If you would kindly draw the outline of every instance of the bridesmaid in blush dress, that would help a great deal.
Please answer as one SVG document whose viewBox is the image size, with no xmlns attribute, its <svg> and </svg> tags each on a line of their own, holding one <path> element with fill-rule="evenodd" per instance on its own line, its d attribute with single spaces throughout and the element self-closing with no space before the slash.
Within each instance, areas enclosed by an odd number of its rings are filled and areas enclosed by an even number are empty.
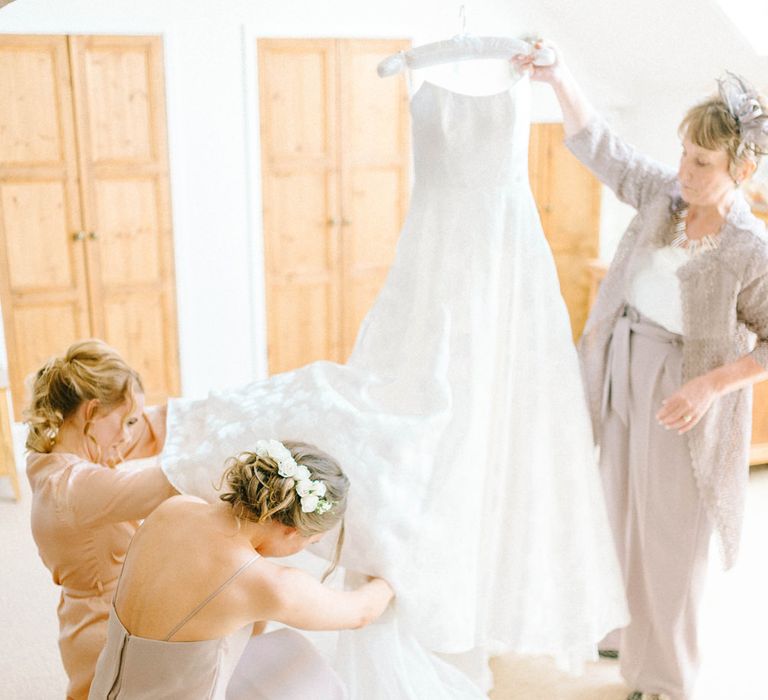
<svg viewBox="0 0 768 700">
<path fill-rule="evenodd" d="M 165 433 L 165 408 L 145 409 L 141 379 L 112 348 L 95 339 L 72 345 L 63 356 L 51 359 L 32 378 L 32 399 L 25 416 L 29 427 L 27 472 L 33 495 L 31 519 L 32 531 L 41 559 L 62 591 L 58 608 L 60 653 L 68 678 L 67 699 L 76 700 L 87 698 L 97 659 L 106 638 L 108 611 L 125 553 L 140 519 L 144 518 L 165 499 L 176 493 L 157 464 L 129 471 L 116 467 L 123 460 L 151 457 L 161 450 Z"/>
</svg>

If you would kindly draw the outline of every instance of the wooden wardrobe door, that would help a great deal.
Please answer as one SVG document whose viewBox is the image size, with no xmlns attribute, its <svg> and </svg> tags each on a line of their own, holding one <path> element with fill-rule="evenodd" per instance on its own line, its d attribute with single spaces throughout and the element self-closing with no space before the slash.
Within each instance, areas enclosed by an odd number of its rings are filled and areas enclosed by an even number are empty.
<svg viewBox="0 0 768 700">
<path fill-rule="evenodd" d="M 768 464 L 768 380 L 754 385 L 752 436 L 752 445 L 751 464 Z M 755 209 L 754 213 L 768 224 L 768 212 Z"/>
<path fill-rule="evenodd" d="M 768 464 L 768 381 L 754 385 L 754 398 L 752 420 L 752 445 L 751 464 Z"/>
<path fill-rule="evenodd" d="M 50 356 L 59 352 L 74 340 L 91 335 L 85 279 L 83 242 L 79 237 L 80 215 L 68 55 L 66 37 L 0 35 L 0 214 L 0 292 L 15 417 L 20 420 L 25 395 L 24 378 Z"/>
<path fill-rule="evenodd" d="M 117 348 L 143 377 L 148 402 L 158 402 L 179 392 L 178 350 L 163 71 L 162 40 L 158 37 L 76 37 L 69 37 L 70 45 L 81 182 L 91 312 L 95 334 Z"/>
<path fill-rule="evenodd" d="M 360 324 L 380 291 L 394 257 L 397 243 L 409 201 L 409 123 L 408 98 L 402 78 L 380 79 L 376 72 L 376 65 L 386 56 L 411 47 L 408 40 L 339 40 L 339 46 L 342 221 L 341 225 L 342 360 L 346 360 L 355 342 Z"/>
<path fill-rule="evenodd" d="M 588 263 L 599 255 L 599 232 L 601 187 L 599 181 L 565 148 L 562 124 L 532 124 L 529 154 L 529 165 L 532 190 L 536 200 L 544 231 L 552 249 L 559 276 L 561 291 L 569 311 L 574 339 L 580 338 L 589 310 L 589 296 L 590 282 Z"/>
<path fill-rule="evenodd" d="M 319 359 L 340 360 L 339 333 L 341 299 L 338 270 L 341 215 L 339 204 L 339 189 L 336 44 L 334 40 L 297 40 L 266 39 L 258 41 L 263 197 L 263 210 L 269 371 L 276 374 Z"/>
</svg>

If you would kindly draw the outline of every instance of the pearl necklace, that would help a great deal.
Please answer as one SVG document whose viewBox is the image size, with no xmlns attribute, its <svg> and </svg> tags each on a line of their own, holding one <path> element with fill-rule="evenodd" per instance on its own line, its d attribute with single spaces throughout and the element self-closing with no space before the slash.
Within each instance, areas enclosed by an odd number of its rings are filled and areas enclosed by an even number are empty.
<svg viewBox="0 0 768 700">
<path fill-rule="evenodd" d="M 684 249 L 692 255 L 701 252 L 711 251 L 719 248 L 720 244 L 719 234 L 711 235 L 706 235 L 698 239 L 692 239 L 688 237 L 687 232 L 686 220 L 688 213 L 688 204 L 682 203 L 679 207 L 675 208 L 672 215 L 673 227 L 673 238 L 670 244 L 672 247 Z"/>
</svg>

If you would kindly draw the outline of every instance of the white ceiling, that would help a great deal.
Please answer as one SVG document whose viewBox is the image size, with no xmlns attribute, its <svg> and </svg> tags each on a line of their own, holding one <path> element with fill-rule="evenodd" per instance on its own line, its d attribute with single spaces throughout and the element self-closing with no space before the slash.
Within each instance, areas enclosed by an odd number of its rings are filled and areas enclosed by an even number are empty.
<svg viewBox="0 0 768 700">
<path fill-rule="evenodd" d="M 742 74 L 764 90 L 768 87 L 768 57 L 759 57 L 714 0 L 584 0 L 573 2 L 558 0 L 520 3 L 507 0 L 498 3 L 497 7 L 505 6 L 543 34 L 552 38 L 561 48 L 573 67 L 592 88 L 611 96 L 608 100 L 595 98 L 599 102 L 631 105 L 650 96 L 676 91 L 697 95 L 715 90 L 714 79 L 726 69 Z"/>
</svg>

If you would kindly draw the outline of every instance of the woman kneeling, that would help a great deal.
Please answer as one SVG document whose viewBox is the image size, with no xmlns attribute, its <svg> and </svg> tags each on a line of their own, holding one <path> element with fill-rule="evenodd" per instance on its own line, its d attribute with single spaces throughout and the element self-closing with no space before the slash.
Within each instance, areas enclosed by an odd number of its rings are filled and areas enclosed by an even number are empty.
<svg viewBox="0 0 768 700">
<path fill-rule="evenodd" d="M 373 578 L 355 591 L 336 591 L 321 584 L 305 572 L 267 562 L 266 557 L 290 556 L 315 542 L 336 525 L 341 524 L 336 551 L 337 560 L 343 537 L 343 520 L 349 483 L 336 461 L 310 444 L 258 441 L 253 452 L 245 452 L 229 460 L 222 480 L 227 484 L 220 503 L 210 504 L 195 497 L 181 496 L 168 500 L 145 521 L 131 544 L 111 612 L 107 644 L 100 657 L 90 699 L 109 699 L 223 697 L 234 669 L 250 637 L 254 624 L 271 620 L 307 630 L 334 630 L 362 627 L 382 614 L 393 594 L 387 582 Z M 283 679 L 278 696 L 263 693 L 273 680 L 265 675 L 260 697 L 290 697 L 289 685 L 317 674 L 318 660 L 313 661 L 315 669 L 289 669 L 275 663 L 271 673 L 279 672 Z M 304 688 L 317 697 L 318 682 Z M 290 659 L 308 658 L 294 653 Z M 265 634 L 265 651 L 270 646 Z"/>
</svg>

